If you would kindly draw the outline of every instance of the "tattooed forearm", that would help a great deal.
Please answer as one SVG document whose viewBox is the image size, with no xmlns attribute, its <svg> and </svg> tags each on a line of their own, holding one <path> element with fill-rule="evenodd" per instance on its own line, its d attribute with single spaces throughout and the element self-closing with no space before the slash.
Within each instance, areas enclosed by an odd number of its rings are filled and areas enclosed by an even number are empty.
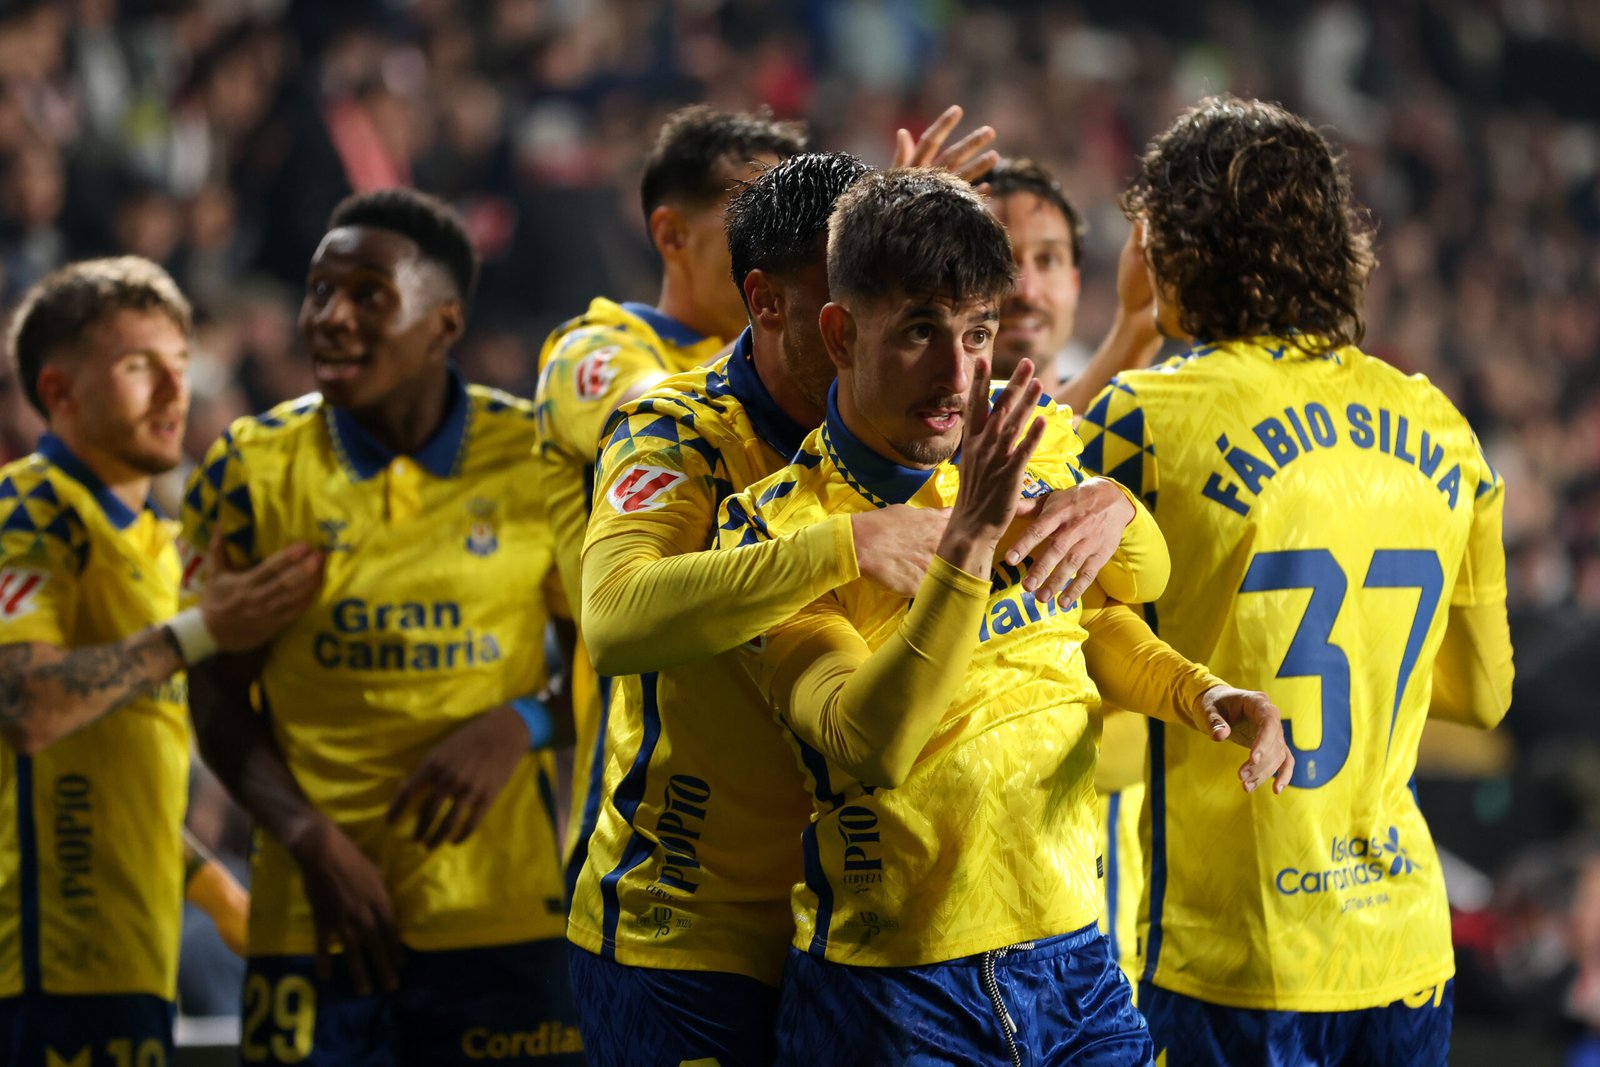
<svg viewBox="0 0 1600 1067">
<path fill-rule="evenodd" d="M 144 695 L 182 666 L 178 653 L 162 627 L 157 626 L 113 644 L 64 649 L 42 644 L 20 644 L 0 648 L 0 727 L 9 742 L 25 752 L 33 752 Z"/>
</svg>

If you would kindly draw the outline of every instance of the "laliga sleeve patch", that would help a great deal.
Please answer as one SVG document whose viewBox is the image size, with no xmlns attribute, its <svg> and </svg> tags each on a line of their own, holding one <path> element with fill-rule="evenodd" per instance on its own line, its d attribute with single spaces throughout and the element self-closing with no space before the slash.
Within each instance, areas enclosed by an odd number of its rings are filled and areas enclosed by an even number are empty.
<svg viewBox="0 0 1600 1067">
<path fill-rule="evenodd" d="M 37 597 L 48 581 L 48 574 L 16 567 L 0 568 L 0 622 L 11 622 L 21 618 L 35 610 Z"/>
<path fill-rule="evenodd" d="M 659 509 L 665 505 L 664 495 L 666 491 L 686 480 L 686 476 L 681 472 L 657 466 L 635 465 L 621 475 L 607 494 L 607 499 L 617 511 L 626 514 Z"/>
<path fill-rule="evenodd" d="M 584 357 L 575 368 L 574 377 L 576 392 L 579 400 L 594 400 L 604 395 L 616 377 L 617 368 L 611 365 L 614 358 L 620 351 L 620 346 L 610 345 L 595 350 Z"/>
<path fill-rule="evenodd" d="M 203 585 L 203 576 L 205 560 L 205 553 L 193 547 L 186 538 L 179 537 L 178 544 L 181 568 L 180 594 L 185 596 L 197 594 Z"/>
</svg>

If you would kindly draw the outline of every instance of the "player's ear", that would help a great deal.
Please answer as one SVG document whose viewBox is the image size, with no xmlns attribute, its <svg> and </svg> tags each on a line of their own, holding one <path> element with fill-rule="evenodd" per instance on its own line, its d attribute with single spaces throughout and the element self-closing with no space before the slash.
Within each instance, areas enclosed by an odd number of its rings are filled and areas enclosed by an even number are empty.
<svg viewBox="0 0 1600 1067">
<path fill-rule="evenodd" d="M 783 312 L 781 295 L 773 279 L 764 270 L 756 269 L 749 272 L 744 279 L 743 292 L 752 322 L 766 330 L 777 330 L 783 327 L 782 316 Z"/>
<path fill-rule="evenodd" d="M 72 394 L 72 376 L 69 371 L 53 362 L 45 362 L 38 372 L 36 380 L 36 391 L 48 418 L 75 410 L 76 401 Z"/>
<path fill-rule="evenodd" d="M 441 302 L 437 309 L 438 320 L 440 329 L 434 342 L 441 348 L 447 350 L 457 342 L 465 331 L 465 311 L 460 300 L 449 299 Z"/>
<path fill-rule="evenodd" d="M 688 233 L 687 221 L 681 211 L 672 205 L 662 204 L 654 208 L 649 215 L 648 226 L 652 242 L 664 261 L 682 250 L 687 243 Z"/>
<path fill-rule="evenodd" d="M 839 369 L 847 369 L 853 366 L 852 350 L 856 340 L 856 325 L 850 312 L 843 304 L 828 302 L 819 312 L 819 331 L 831 361 Z"/>
</svg>

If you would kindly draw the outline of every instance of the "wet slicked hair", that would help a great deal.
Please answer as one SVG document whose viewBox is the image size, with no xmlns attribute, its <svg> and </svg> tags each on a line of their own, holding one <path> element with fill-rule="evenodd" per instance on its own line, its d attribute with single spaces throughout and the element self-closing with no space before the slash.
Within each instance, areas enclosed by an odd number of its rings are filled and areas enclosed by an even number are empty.
<svg viewBox="0 0 1600 1067">
<path fill-rule="evenodd" d="M 1206 98 L 1153 140 L 1143 156 L 1139 174 L 1122 201 L 1127 216 L 1146 219 L 1146 250 L 1156 277 L 1177 296 L 1183 330 L 1199 339 L 1218 340 L 1299 332 L 1309 348 L 1359 343 L 1364 331 L 1361 300 L 1374 263 L 1371 220 L 1354 202 L 1349 177 L 1333 147 L 1314 126 L 1277 105 L 1225 95 Z"/>
<path fill-rule="evenodd" d="M 1029 193 L 1057 208 L 1065 219 L 1070 235 L 1070 249 L 1074 268 L 1081 265 L 1084 225 L 1081 217 L 1057 179 L 1043 166 L 1028 158 L 1003 159 L 981 180 L 989 183 L 991 201 L 1019 193 Z"/>
<path fill-rule="evenodd" d="M 972 298 L 999 299 L 1015 284 L 1015 269 L 1006 232 L 967 183 L 945 171 L 928 168 L 908 168 L 866 174 L 841 196 L 830 221 L 827 263 L 830 292 L 834 300 L 878 300 L 899 292 L 915 298 L 947 296 L 958 304 Z"/>
<path fill-rule="evenodd" d="M 465 304 L 470 302 L 478 271 L 478 259 L 460 216 L 445 202 L 431 195 L 407 188 L 396 188 L 349 196 L 334 209 L 327 226 L 330 230 L 343 227 L 368 227 L 397 233 L 412 240 L 424 257 L 441 267 L 454 283 L 457 297 Z"/>
<path fill-rule="evenodd" d="M 36 410 L 48 417 L 37 387 L 38 373 L 51 357 L 79 343 L 87 331 L 120 310 L 163 312 L 187 335 L 192 331 L 192 308 L 168 273 L 156 263 L 142 257 L 125 256 L 73 262 L 47 275 L 27 291 L 13 318 L 8 342 L 26 395 Z"/>
<path fill-rule="evenodd" d="M 725 220 L 734 283 L 742 289 L 747 274 L 756 269 L 780 275 L 790 274 L 811 264 L 824 262 L 829 218 L 841 194 L 873 168 L 847 153 L 807 153 L 785 159 L 739 190 L 728 204 Z"/>
<path fill-rule="evenodd" d="M 702 207 L 713 203 L 728 190 L 726 170 L 745 164 L 765 154 L 784 159 L 805 150 L 806 136 L 801 123 L 775 121 L 769 113 L 730 113 L 704 105 L 694 105 L 674 111 L 664 122 L 647 159 L 641 183 L 641 204 L 647 222 L 654 209 L 670 201 L 689 207 Z"/>
</svg>

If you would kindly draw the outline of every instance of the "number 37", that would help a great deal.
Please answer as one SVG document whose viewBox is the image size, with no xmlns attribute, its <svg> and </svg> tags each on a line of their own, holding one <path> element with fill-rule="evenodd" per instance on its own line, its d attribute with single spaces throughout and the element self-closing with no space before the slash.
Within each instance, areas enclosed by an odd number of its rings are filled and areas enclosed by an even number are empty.
<svg viewBox="0 0 1600 1067">
<path fill-rule="evenodd" d="M 1346 596 L 1349 581 L 1336 559 L 1326 548 L 1261 552 L 1253 558 L 1240 587 L 1240 593 L 1309 589 L 1312 596 L 1277 674 L 1278 678 L 1315 677 L 1321 678 L 1321 742 L 1313 749 L 1294 745 L 1292 723 L 1284 723 L 1285 737 L 1297 758 L 1291 784 L 1303 788 L 1317 788 L 1332 780 L 1346 764 L 1351 743 L 1350 665 L 1345 651 L 1328 639 Z M 1362 588 L 1418 589 L 1418 603 L 1401 659 L 1389 727 L 1391 736 L 1400 704 L 1443 593 L 1443 573 L 1437 553 L 1431 550 L 1383 549 L 1374 552 Z"/>
</svg>

